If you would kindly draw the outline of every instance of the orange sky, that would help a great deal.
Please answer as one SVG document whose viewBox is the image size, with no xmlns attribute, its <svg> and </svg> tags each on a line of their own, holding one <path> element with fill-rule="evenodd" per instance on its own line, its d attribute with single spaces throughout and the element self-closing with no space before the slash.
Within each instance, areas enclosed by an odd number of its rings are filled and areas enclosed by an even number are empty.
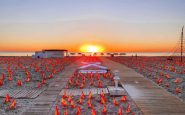
<svg viewBox="0 0 185 115">
<path fill-rule="evenodd" d="M 35 51 L 45 49 L 66 49 L 72 52 L 78 52 L 82 46 L 87 44 L 102 46 L 106 52 L 122 51 L 125 52 L 162 52 L 171 51 L 179 40 L 180 36 L 181 28 L 184 23 L 185 17 L 185 8 L 182 2 L 171 0 L 167 2 L 163 1 L 156 1 L 134 0 L 133 1 L 127 0 L 116 1 L 112 0 L 96 0 L 83 2 L 83 0 L 73 0 L 72 2 L 64 1 L 58 1 L 54 2 L 47 0 L 41 0 L 36 3 L 35 1 L 24 2 L 17 0 L 13 2 L 7 2 L 9 0 L 0 1 L 0 51 Z"/>
<path fill-rule="evenodd" d="M 80 51 L 80 47 L 87 44 L 94 45 L 98 45 L 103 47 L 107 52 L 112 51 L 135 52 L 160 52 L 171 51 L 177 42 L 179 38 L 180 34 L 180 30 L 178 25 L 174 25 L 166 26 L 166 24 L 149 24 L 151 25 L 143 24 L 123 24 L 118 22 L 110 21 L 105 22 L 99 21 L 93 22 L 95 21 L 90 21 L 91 24 L 83 23 L 88 20 L 86 20 L 79 22 L 74 21 L 72 26 L 70 22 L 64 22 L 69 24 L 62 25 L 57 23 L 39 24 L 13 24 L 9 28 L 8 24 L 3 24 L 5 25 L 3 29 L 4 33 L 0 35 L 1 39 L 0 46 L 0 51 L 35 51 L 45 49 L 66 49 L 70 51 Z M 2 27 L 0 29 L 2 32 Z M 62 26 L 60 29 L 60 25 Z M 66 30 L 62 29 L 65 28 Z M 122 26 L 119 25 L 122 24 Z"/>
</svg>

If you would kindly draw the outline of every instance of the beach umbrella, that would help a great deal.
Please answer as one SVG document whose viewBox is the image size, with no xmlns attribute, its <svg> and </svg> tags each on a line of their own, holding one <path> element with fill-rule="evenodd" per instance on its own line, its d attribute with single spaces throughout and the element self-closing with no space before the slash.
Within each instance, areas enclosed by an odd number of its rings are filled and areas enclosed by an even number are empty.
<svg viewBox="0 0 185 115">
<path fill-rule="evenodd" d="M 62 97 L 63 98 L 68 98 L 68 97 L 65 90 L 64 89 L 64 93 Z"/>
<path fill-rule="evenodd" d="M 65 107 L 67 106 L 67 102 L 63 97 L 61 100 L 61 104 L 64 108 Z"/>
<path fill-rule="evenodd" d="M 166 76 L 166 79 L 168 79 L 170 78 L 169 74 L 166 74 L 165 78 Z"/>
<path fill-rule="evenodd" d="M 178 84 L 179 82 L 180 84 L 180 78 L 176 78 L 174 81 L 174 83 Z"/>
<path fill-rule="evenodd" d="M 126 95 L 125 95 L 121 97 L 121 101 L 124 102 L 126 102 Z"/>
<path fill-rule="evenodd" d="M 106 114 L 107 113 L 107 109 L 105 105 L 104 106 L 102 112 L 102 114 Z"/>
<path fill-rule="evenodd" d="M 98 87 L 101 88 L 102 87 L 102 83 L 99 79 L 98 83 Z"/>
<path fill-rule="evenodd" d="M 131 112 L 131 108 L 129 103 L 126 109 L 126 112 L 127 114 Z"/>
<path fill-rule="evenodd" d="M 158 78 L 157 80 L 157 84 L 163 83 L 162 82 L 162 78 Z"/>
<path fill-rule="evenodd" d="M 94 98 L 92 96 L 92 92 L 90 90 L 88 97 L 90 99 Z"/>
<path fill-rule="evenodd" d="M 4 85 L 3 84 L 3 80 L 1 78 L 0 80 L 0 86 Z"/>
<path fill-rule="evenodd" d="M 92 114 L 93 115 L 97 115 L 95 109 L 93 107 L 91 112 Z"/>
<path fill-rule="evenodd" d="M 118 106 L 119 105 L 118 101 L 114 98 L 113 97 L 113 102 L 115 106 Z"/>
<path fill-rule="evenodd" d="M 8 80 L 11 81 L 12 81 L 13 77 L 12 79 L 12 74 L 9 74 Z"/>
<path fill-rule="evenodd" d="M 56 106 L 55 109 L 55 115 L 60 115 L 60 113 L 58 109 L 58 106 Z"/>
<path fill-rule="evenodd" d="M 160 76 L 164 76 L 164 73 L 162 72 L 160 72 Z"/>
<path fill-rule="evenodd" d="M 80 85 L 79 84 L 78 80 L 76 80 L 76 86 Z"/>
<path fill-rule="evenodd" d="M 44 79 L 42 79 L 42 84 L 46 84 L 46 80 Z"/>
<path fill-rule="evenodd" d="M 73 108 L 75 108 L 76 107 L 73 101 L 70 102 L 70 107 Z"/>
<path fill-rule="evenodd" d="M 84 88 L 84 84 L 83 83 L 80 85 L 80 89 L 83 89 Z"/>
<path fill-rule="evenodd" d="M 81 115 L 81 109 L 79 105 L 77 109 L 76 115 Z"/>
<path fill-rule="evenodd" d="M 68 84 L 71 85 L 72 85 L 72 79 L 69 79 Z"/>
<path fill-rule="evenodd" d="M 120 107 L 118 111 L 118 115 L 123 115 L 122 112 L 122 107 Z"/>
<path fill-rule="evenodd" d="M 17 84 L 18 86 L 22 86 L 22 80 L 18 79 Z"/>
<path fill-rule="evenodd" d="M 181 89 L 178 87 L 176 87 L 175 92 L 178 93 L 176 94 L 181 93 Z"/>
<path fill-rule="evenodd" d="M 37 87 L 39 90 L 41 88 L 41 84 L 42 83 L 38 82 Z"/>
<path fill-rule="evenodd" d="M 68 112 L 66 108 L 64 111 L 64 115 L 68 115 Z"/>
<path fill-rule="evenodd" d="M 80 98 L 84 99 L 85 97 L 85 95 L 83 91 L 82 92 Z"/>
<path fill-rule="evenodd" d="M 5 76 L 4 73 L 2 73 L 1 80 L 4 80 Z"/>
<path fill-rule="evenodd" d="M 6 96 L 4 100 L 4 103 L 6 103 L 10 102 L 10 98 L 9 94 L 6 94 Z"/>
<path fill-rule="evenodd" d="M 72 95 L 70 94 L 68 98 L 68 102 L 71 102 L 72 100 Z"/>
<path fill-rule="evenodd" d="M 49 78 L 50 80 L 53 76 L 52 72 L 49 76 Z"/>
<path fill-rule="evenodd" d="M 101 96 L 101 101 L 100 101 L 102 105 L 103 103 L 103 106 L 106 102 L 105 96 Z"/>
<path fill-rule="evenodd" d="M 26 82 L 30 82 L 30 77 L 26 77 Z"/>
<path fill-rule="evenodd" d="M 10 105 L 9 108 L 11 109 L 15 109 L 16 105 L 16 100 L 14 99 Z"/>
<path fill-rule="evenodd" d="M 92 108 L 92 104 L 90 99 L 88 99 L 88 108 Z"/>
<path fill-rule="evenodd" d="M 105 97 L 104 91 L 102 90 L 100 94 L 101 97 Z"/>
</svg>

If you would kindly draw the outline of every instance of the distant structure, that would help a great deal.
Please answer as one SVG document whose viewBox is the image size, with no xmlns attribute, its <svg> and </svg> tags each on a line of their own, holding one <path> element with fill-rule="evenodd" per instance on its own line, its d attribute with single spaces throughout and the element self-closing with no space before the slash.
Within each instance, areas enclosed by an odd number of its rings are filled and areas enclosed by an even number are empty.
<svg viewBox="0 0 185 115">
<path fill-rule="evenodd" d="M 68 50 L 54 49 L 49 49 L 47 50 L 37 51 L 36 50 L 35 55 L 31 56 L 34 58 L 61 58 L 67 56 L 68 56 Z"/>
<path fill-rule="evenodd" d="M 172 55 L 168 56 L 167 60 L 174 61 L 172 60 L 176 59 L 181 62 L 183 62 L 183 59 L 184 55 L 183 55 L 185 52 L 184 53 L 185 49 L 184 50 L 185 47 L 184 46 L 185 44 L 183 32 L 184 28 L 184 27 L 183 25 L 180 38 L 177 43 L 177 45 L 173 48 Z"/>
<path fill-rule="evenodd" d="M 183 60 L 183 32 L 184 26 L 182 27 L 181 38 L 181 63 Z"/>
</svg>

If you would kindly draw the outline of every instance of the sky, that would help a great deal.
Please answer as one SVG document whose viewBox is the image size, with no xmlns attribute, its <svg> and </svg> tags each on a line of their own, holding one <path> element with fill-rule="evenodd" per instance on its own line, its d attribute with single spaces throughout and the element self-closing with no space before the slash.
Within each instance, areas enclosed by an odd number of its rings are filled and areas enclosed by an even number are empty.
<svg viewBox="0 0 185 115">
<path fill-rule="evenodd" d="M 45 49 L 66 49 L 73 52 L 78 51 L 85 45 L 95 45 L 103 47 L 105 51 L 141 52 L 162 52 L 171 51 L 179 40 L 182 26 L 185 25 L 185 0 L 0 0 L 0 51 L 35 51 Z"/>
</svg>

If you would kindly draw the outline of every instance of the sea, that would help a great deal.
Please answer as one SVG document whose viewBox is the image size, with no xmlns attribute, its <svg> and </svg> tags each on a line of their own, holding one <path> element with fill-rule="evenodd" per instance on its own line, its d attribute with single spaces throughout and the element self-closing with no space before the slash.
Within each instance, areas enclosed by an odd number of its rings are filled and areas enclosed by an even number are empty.
<svg viewBox="0 0 185 115">
<path fill-rule="evenodd" d="M 169 52 L 104 52 L 104 55 L 102 56 L 109 56 L 106 54 L 110 53 L 109 54 L 117 53 L 118 55 L 116 56 L 119 56 L 120 53 L 125 53 L 124 57 L 125 56 L 137 56 L 135 55 L 140 56 L 171 56 L 172 54 L 174 55 L 173 53 Z M 0 56 L 30 56 L 34 55 L 34 52 L 0 52 Z M 69 56 L 82 56 L 80 55 L 83 54 L 87 56 L 92 54 L 87 52 L 85 53 L 79 52 L 69 52 L 69 54 L 68 52 Z M 97 53 L 97 56 L 100 56 L 103 53 Z M 73 55 L 71 54 L 73 53 Z"/>
</svg>

